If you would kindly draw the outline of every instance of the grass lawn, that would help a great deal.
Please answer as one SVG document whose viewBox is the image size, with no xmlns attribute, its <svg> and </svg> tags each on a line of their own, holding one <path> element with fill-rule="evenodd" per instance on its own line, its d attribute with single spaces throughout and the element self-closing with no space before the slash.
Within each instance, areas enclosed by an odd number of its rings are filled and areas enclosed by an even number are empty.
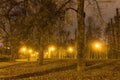
<svg viewBox="0 0 120 80">
<path fill-rule="evenodd" d="M 6 67 L 12 66 L 13 65 L 17 65 L 18 63 L 18 65 L 22 63 L 25 63 L 23 62 L 0 62 L 0 69 L 2 69 Z"/>
<path fill-rule="evenodd" d="M 41 65 L 41 66 L 36 62 L 29 62 L 17 64 L 12 66 L 10 66 L 3 68 L 0 69 L 0 78 L 1 78 L 0 80 L 77 80 L 77 76 L 76 61 L 74 60 L 56 60 L 58 61 L 54 60 L 51 61 L 47 60 L 49 61 L 44 61 L 44 65 Z M 82 80 L 120 80 L 120 62 L 119 60 L 115 60 L 113 61 L 93 61 L 95 62 L 89 61 L 88 60 L 87 65 L 83 74 L 84 74 L 84 79 Z"/>
</svg>

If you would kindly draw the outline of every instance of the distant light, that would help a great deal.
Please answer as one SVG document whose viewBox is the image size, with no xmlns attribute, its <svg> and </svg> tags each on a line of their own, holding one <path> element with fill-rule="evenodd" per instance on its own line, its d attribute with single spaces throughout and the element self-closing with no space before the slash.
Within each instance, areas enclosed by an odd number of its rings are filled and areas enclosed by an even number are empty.
<svg viewBox="0 0 120 80">
<path fill-rule="evenodd" d="M 28 52 L 31 53 L 32 53 L 32 49 L 29 49 Z"/>
<path fill-rule="evenodd" d="M 23 52 L 25 52 L 27 50 L 26 47 L 22 47 L 21 50 Z"/>
<path fill-rule="evenodd" d="M 31 54 L 31 57 L 37 56 L 35 54 Z"/>
<path fill-rule="evenodd" d="M 56 49 L 53 47 L 52 46 L 51 51 L 54 51 Z"/>
<path fill-rule="evenodd" d="M 73 52 L 73 47 L 68 47 L 68 51 L 70 52 Z"/>
<path fill-rule="evenodd" d="M 37 55 L 40 53 L 36 52 Z"/>
<path fill-rule="evenodd" d="M 100 48 L 100 44 L 95 44 L 96 49 L 97 48 Z"/>
<path fill-rule="evenodd" d="M 95 42 L 91 45 L 93 45 L 93 49 L 98 50 L 100 50 L 102 47 L 102 43 L 97 41 L 98 42 Z"/>
<path fill-rule="evenodd" d="M 55 46 L 50 46 L 49 49 L 51 51 L 55 51 L 56 47 L 55 49 Z"/>
<path fill-rule="evenodd" d="M 44 54 L 48 55 L 50 53 L 47 52 Z"/>
</svg>

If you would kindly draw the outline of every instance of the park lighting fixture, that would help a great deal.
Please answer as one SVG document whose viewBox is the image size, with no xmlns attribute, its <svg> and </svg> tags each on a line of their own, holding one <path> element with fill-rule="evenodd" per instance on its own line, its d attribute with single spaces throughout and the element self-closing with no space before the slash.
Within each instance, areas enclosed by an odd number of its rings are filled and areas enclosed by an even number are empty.
<svg viewBox="0 0 120 80">
<path fill-rule="evenodd" d="M 36 54 L 31 54 L 31 58 L 32 57 L 36 56 Z"/>
<path fill-rule="evenodd" d="M 51 47 L 51 51 L 54 51 L 56 49 L 53 47 Z"/>
<path fill-rule="evenodd" d="M 49 55 L 49 52 L 45 52 L 45 55 Z"/>
<path fill-rule="evenodd" d="M 26 47 L 22 47 L 21 50 L 23 52 L 25 52 L 27 50 Z"/>
<path fill-rule="evenodd" d="M 28 54 L 27 52 L 28 60 L 29 62 L 30 60 L 30 56 L 34 56 L 34 54 L 32 55 L 30 54 L 34 51 L 32 49 L 28 49 Z"/>
<path fill-rule="evenodd" d="M 68 51 L 71 52 L 73 52 L 73 48 L 72 47 L 68 47 Z"/>
<path fill-rule="evenodd" d="M 96 48 L 100 48 L 100 44 L 96 43 L 95 46 Z"/>
<path fill-rule="evenodd" d="M 37 56 L 39 53 L 40 52 L 36 52 Z"/>
<path fill-rule="evenodd" d="M 31 53 L 32 53 L 32 49 L 29 49 L 28 52 Z"/>
<path fill-rule="evenodd" d="M 54 50 L 55 52 L 56 48 L 55 46 L 49 46 L 48 49 L 48 58 L 51 58 L 51 54 L 53 53 Z"/>
<path fill-rule="evenodd" d="M 27 48 L 24 46 L 20 48 L 20 52 L 24 54 L 26 54 Z"/>
<path fill-rule="evenodd" d="M 102 43 L 100 42 L 94 42 L 93 45 L 93 49 L 98 50 L 100 50 L 102 47 Z"/>
<path fill-rule="evenodd" d="M 52 47 L 49 47 L 50 52 L 51 51 L 55 51 L 56 48 L 54 46 L 50 46 Z"/>
</svg>

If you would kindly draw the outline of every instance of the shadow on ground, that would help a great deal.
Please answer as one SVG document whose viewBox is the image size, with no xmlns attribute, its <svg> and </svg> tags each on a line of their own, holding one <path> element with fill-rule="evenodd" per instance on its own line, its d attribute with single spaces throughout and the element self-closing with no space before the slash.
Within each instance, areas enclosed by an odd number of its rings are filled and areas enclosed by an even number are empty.
<svg viewBox="0 0 120 80">
<path fill-rule="evenodd" d="M 39 71 L 35 72 L 22 74 L 14 76 L 2 78 L 2 80 L 14 80 L 17 79 L 15 80 L 20 79 L 32 77 L 45 75 L 51 73 L 62 71 L 71 70 L 72 69 L 76 69 L 77 65 L 77 63 L 74 63 L 68 66 L 64 66 L 50 69 L 47 69 L 43 71 Z M 108 62 L 103 62 L 98 64 L 94 64 L 93 66 L 93 64 L 88 66 L 86 66 L 85 70 L 88 71 L 86 70 L 97 69 L 101 69 L 99 68 L 103 67 L 107 65 L 112 65 L 110 64 L 114 65 L 115 63 L 115 61 L 110 61 Z"/>
<path fill-rule="evenodd" d="M 56 68 L 47 70 L 40 72 L 36 72 L 23 74 L 15 76 L 7 77 L 1 79 L 4 80 L 8 80 L 13 79 L 11 80 L 16 79 L 16 80 L 19 79 L 31 77 L 40 76 L 51 73 L 56 72 L 69 70 L 74 69 L 76 68 L 77 64 L 76 63 L 68 66 L 67 66 Z"/>
</svg>

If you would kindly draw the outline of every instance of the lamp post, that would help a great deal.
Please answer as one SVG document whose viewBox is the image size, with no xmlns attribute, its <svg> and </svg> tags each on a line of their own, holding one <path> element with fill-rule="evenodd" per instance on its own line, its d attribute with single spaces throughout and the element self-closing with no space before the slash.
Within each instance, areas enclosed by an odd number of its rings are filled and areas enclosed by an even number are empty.
<svg viewBox="0 0 120 80">
<path fill-rule="evenodd" d="M 28 61 L 30 61 L 30 54 L 34 51 L 31 49 L 27 49 L 25 46 L 20 49 L 22 53 L 23 51 L 24 55 L 28 55 L 27 56 Z"/>
<path fill-rule="evenodd" d="M 25 55 L 26 49 L 27 51 L 26 47 L 22 47 L 21 50 Z"/>
<path fill-rule="evenodd" d="M 55 46 L 50 46 L 48 49 L 49 53 L 48 51 L 48 58 L 51 58 L 51 52 L 55 51 L 56 47 L 55 49 Z"/>
<path fill-rule="evenodd" d="M 100 44 L 96 43 L 95 46 L 96 49 L 100 49 L 101 45 L 100 47 Z"/>
<path fill-rule="evenodd" d="M 70 46 L 71 47 L 68 47 L 67 51 L 72 54 L 68 54 L 72 57 L 70 58 L 74 58 L 74 53 L 73 55 L 74 49 L 74 48 Z"/>
<path fill-rule="evenodd" d="M 97 41 L 98 42 L 94 42 L 93 47 L 94 51 L 98 54 L 94 54 L 96 58 L 97 59 L 101 58 L 100 54 L 101 56 L 100 52 L 101 54 L 102 43 Z"/>
<path fill-rule="evenodd" d="M 30 54 L 32 53 L 32 49 L 29 49 L 28 52 L 28 61 L 30 61 Z"/>
<path fill-rule="evenodd" d="M 69 47 L 68 50 L 71 54 L 73 52 L 73 48 L 71 47 Z"/>
</svg>

